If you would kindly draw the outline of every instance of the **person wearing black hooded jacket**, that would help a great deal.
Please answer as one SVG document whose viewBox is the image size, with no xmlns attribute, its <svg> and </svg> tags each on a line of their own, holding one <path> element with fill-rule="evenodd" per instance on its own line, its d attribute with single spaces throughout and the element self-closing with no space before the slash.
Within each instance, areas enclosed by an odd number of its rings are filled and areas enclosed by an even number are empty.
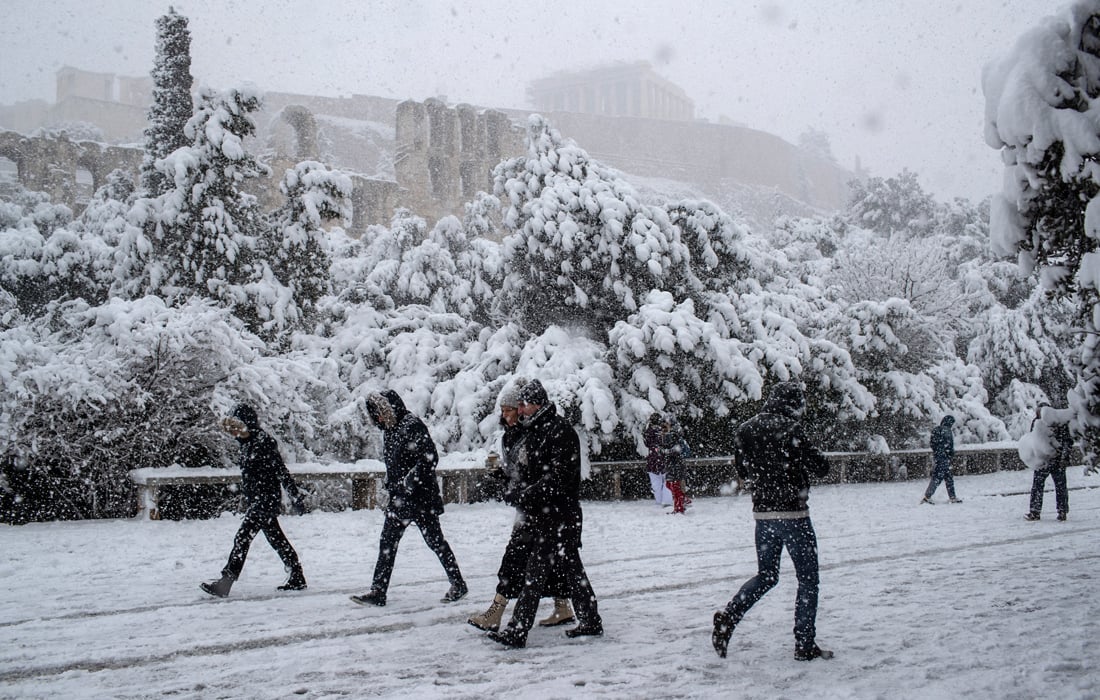
<svg viewBox="0 0 1100 700">
<path fill-rule="evenodd" d="M 391 389 L 369 395 L 366 401 L 367 412 L 373 422 L 383 433 L 383 456 L 386 467 L 385 489 L 389 495 L 371 590 L 366 594 L 350 597 L 357 604 L 384 606 L 400 540 L 409 524 L 415 521 L 428 547 L 438 556 L 450 582 L 450 587 L 441 602 L 454 602 L 464 597 L 468 590 L 452 550 L 444 536 L 439 519 L 445 509 L 436 476 L 438 453 L 425 424 L 408 410 L 399 395 Z"/>
<path fill-rule="evenodd" d="M 792 382 L 783 382 L 774 386 L 762 411 L 739 427 L 735 442 L 735 463 L 739 476 L 751 485 L 758 570 L 758 574 L 744 584 L 723 610 L 714 613 L 712 643 L 718 655 L 724 658 L 734 628 L 753 605 L 778 583 L 782 550 L 786 548 L 793 562 L 798 583 L 795 611 L 795 659 L 831 658 L 832 653 L 819 648 L 815 642 L 819 576 L 816 534 L 809 516 L 808 503 L 811 477 L 824 477 L 830 467 L 822 453 L 807 439 L 800 418 L 806 405 L 801 386 Z"/>
<path fill-rule="evenodd" d="M 504 629 L 488 633 L 491 639 L 507 647 L 522 648 L 533 625 L 540 597 L 551 578 L 559 575 L 570 595 L 579 624 L 565 633 L 568 638 L 603 635 L 603 628 L 597 601 L 580 557 L 582 518 L 580 501 L 581 459 L 579 438 L 567 420 L 558 415 L 541 382 L 532 379 L 519 393 L 519 407 L 525 434 L 514 501 L 521 519 L 519 526 L 527 549 L 522 586 L 510 621 Z"/>
<path fill-rule="evenodd" d="M 218 597 L 226 597 L 242 571 L 252 540 L 261 530 L 289 572 L 289 578 L 278 590 L 303 590 L 307 585 L 298 556 L 280 526 L 278 519 L 283 488 L 293 500 L 293 512 L 300 514 L 305 511 L 301 493 L 281 457 L 276 440 L 261 429 L 255 412 L 249 405 L 239 404 L 222 423 L 224 429 L 238 441 L 240 448 L 238 462 L 241 472 L 241 494 L 246 507 L 244 519 L 236 535 L 230 556 L 219 581 L 199 584 L 203 591 Z"/>
</svg>

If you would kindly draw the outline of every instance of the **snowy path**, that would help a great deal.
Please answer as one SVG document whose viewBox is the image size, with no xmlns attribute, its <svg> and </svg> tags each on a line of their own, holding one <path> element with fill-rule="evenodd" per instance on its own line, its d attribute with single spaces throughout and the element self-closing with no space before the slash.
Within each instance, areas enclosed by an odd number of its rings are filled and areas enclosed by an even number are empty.
<svg viewBox="0 0 1100 700">
<path fill-rule="evenodd" d="M 604 639 L 566 640 L 561 629 L 532 631 L 527 650 L 504 651 L 463 621 L 489 602 L 512 514 L 498 503 L 450 507 L 442 522 L 472 589 L 469 598 L 450 606 L 437 602 L 447 585 L 438 563 L 412 529 L 401 546 L 387 608 L 356 607 L 346 596 L 366 590 L 376 550 L 381 515 L 363 511 L 284 518 L 285 529 L 305 562 L 309 591 L 277 594 L 282 568 L 262 538 L 256 542 L 241 580 L 228 600 L 208 599 L 196 586 L 219 570 L 239 520 L 231 515 L 205 522 L 109 521 L 2 527 L 0 578 L 8 594 L 0 605 L 0 697 L 461 697 L 482 697 L 521 692 L 533 697 L 979 697 L 1098 697 L 1100 682 L 1093 646 L 1100 640 L 1100 532 L 1100 477 L 1084 477 L 1079 468 L 1072 472 L 1070 522 L 1054 522 L 1052 492 L 1042 522 L 1024 523 L 1029 471 L 958 478 L 963 505 L 918 506 L 922 483 L 831 486 L 816 489 L 810 502 L 820 542 L 822 574 L 819 641 L 838 653 L 832 662 L 796 663 L 791 657 L 794 577 L 786 558 L 780 583 L 740 624 L 724 661 L 709 648 L 710 617 L 756 569 L 748 498 L 698 499 L 688 518 L 672 517 L 648 502 L 587 503 L 584 556 L 608 630 Z"/>
</svg>

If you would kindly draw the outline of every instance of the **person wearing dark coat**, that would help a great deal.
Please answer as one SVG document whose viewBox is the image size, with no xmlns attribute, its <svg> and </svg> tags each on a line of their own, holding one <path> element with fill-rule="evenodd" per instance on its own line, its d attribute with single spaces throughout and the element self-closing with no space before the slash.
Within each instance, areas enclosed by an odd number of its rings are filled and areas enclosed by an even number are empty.
<svg viewBox="0 0 1100 700">
<path fill-rule="evenodd" d="M 519 407 L 525 434 L 520 462 L 520 480 L 517 486 L 515 500 L 529 548 L 524 570 L 524 580 L 510 621 L 505 629 L 489 633 L 490 638 L 504 646 L 524 648 L 541 597 L 548 580 L 557 569 L 568 587 L 579 624 L 565 633 L 568 638 L 603 635 L 602 620 L 598 612 L 598 604 L 579 555 L 582 531 L 582 513 L 580 502 L 581 459 L 579 438 L 568 421 L 558 415 L 539 380 L 532 380 L 520 392 Z"/>
<path fill-rule="evenodd" d="M 218 581 L 199 584 L 203 591 L 218 597 L 226 597 L 241 573 L 252 541 L 261 530 L 289 573 L 289 578 L 278 590 L 303 590 L 307 585 L 298 556 L 280 526 L 278 519 L 281 503 L 282 488 L 286 490 L 293 503 L 292 513 L 301 514 L 304 510 L 302 495 L 281 457 L 276 440 L 261 429 L 256 412 L 249 405 L 239 404 L 222 423 L 224 429 L 238 441 L 240 448 L 238 463 L 241 473 L 241 493 L 246 509 L 243 521 L 234 539 L 233 549 Z"/>
<path fill-rule="evenodd" d="M 954 455 L 954 443 L 952 429 L 956 419 L 951 415 L 946 415 L 938 426 L 932 430 L 930 438 L 930 446 L 933 458 L 933 469 L 929 484 L 920 503 L 933 504 L 932 497 L 942 480 L 945 485 L 951 503 L 962 503 L 956 496 L 951 468 L 951 461 Z"/>
<path fill-rule="evenodd" d="M 808 502 L 811 478 L 826 476 L 830 467 L 823 454 L 807 440 L 801 420 L 806 402 L 801 387 L 792 381 L 774 385 L 762 411 L 741 425 L 735 437 L 735 466 L 741 478 L 751 485 L 758 571 L 755 577 L 746 582 L 723 610 L 714 613 L 712 643 L 719 657 L 725 657 L 733 630 L 750 608 L 778 583 L 782 550 L 786 548 L 793 563 L 798 584 L 795 608 L 795 659 L 831 658 L 832 654 L 816 645 L 816 619 L 819 590 L 819 572 L 816 534 L 809 515 Z"/>
<path fill-rule="evenodd" d="M 384 606 L 400 540 L 409 524 L 415 522 L 429 548 L 436 554 L 449 579 L 450 587 L 441 602 L 454 602 L 464 597 L 468 590 L 452 550 L 444 536 L 439 519 L 445 509 L 436 476 L 438 453 L 425 424 L 408 410 L 399 395 L 390 389 L 379 393 L 373 393 L 366 399 L 366 409 L 372 421 L 383 433 L 383 455 L 386 468 L 385 489 L 389 495 L 371 590 L 366 594 L 350 597 L 357 604 Z"/>
<path fill-rule="evenodd" d="M 531 540 L 518 513 L 497 573 L 498 582 L 495 597 L 486 612 L 468 618 L 467 623 L 484 631 L 498 631 L 509 599 L 515 599 L 522 590 L 525 568 Z M 518 397 L 527 379 L 517 377 L 500 395 L 500 421 L 504 431 L 501 442 L 501 468 L 491 475 L 502 483 L 503 500 L 510 505 L 515 505 L 525 433 L 525 429 L 519 422 Z M 575 618 L 569 600 L 569 591 L 559 575 L 552 575 L 543 594 L 554 596 L 555 607 L 551 615 L 537 623 L 542 627 L 552 627 L 573 622 Z"/>
<path fill-rule="evenodd" d="M 663 453 L 666 469 L 664 477 L 668 491 L 672 494 L 673 502 L 673 509 L 670 514 L 685 514 L 688 501 L 684 491 L 684 483 L 686 472 L 684 449 L 685 441 L 683 433 L 678 424 L 670 418 L 663 423 L 662 442 L 661 449 Z"/>
<path fill-rule="evenodd" d="M 1073 447 L 1073 440 L 1067 421 L 1048 414 L 1051 420 L 1045 422 L 1041 412 L 1032 423 L 1031 430 L 1035 430 L 1037 423 L 1047 422 L 1050 426 L 1050 436 L 1054 449 L 1054 454 L 1050 461 L 1034 471 L 1033 482 L 1029 502 L 1029 512 L 1024 516 L 1026 521 L 1040 521 L 1044 497 L 1045 483 L 1048 475 L 1054 482 L 1058 521 L 1066 521 L 1068 514 L 1068 492 L 1066 469 L 1072 459 Z"/>
</svg>

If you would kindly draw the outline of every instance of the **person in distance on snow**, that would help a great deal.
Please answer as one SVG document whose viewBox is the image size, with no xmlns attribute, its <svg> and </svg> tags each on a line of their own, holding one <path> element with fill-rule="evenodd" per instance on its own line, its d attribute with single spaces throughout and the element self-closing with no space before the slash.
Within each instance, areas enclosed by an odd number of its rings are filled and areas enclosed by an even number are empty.
<svg viewBox="0 0 1100 700">
<path fill-rule="evenodd" d="M 782 550 L 786 548 L 794 566 L 798 584 L 795 608 L 795 659 L 832 658 L 832 652 L 822 650 L 816 643 L 816 619 L 819 588 L 819 573 L 816 534 L 809 515 L 808 504 L 811 477 L 824 477 L 830 467 L 822 453 L 808 441 L 800 419 L 806 407 L 801 386 L 791 381 L 774 385 L 761 412 L 741 425 L 735 438 L 735 466 L 742 479 L 749 484 L 752 494 L 758 574 L 744 584 L 723 610 L 716 612 L 713 619 L 712 643 L 719 656 L 725 658 L 732 632 L 750 608 L 778 583 Z"/>
<path fill-rule="evenodd" d="M 920 503 L 933 504 L 932 497 L 942 480 L 945 484 L 948 494 L 950 503 L 962 503 L 956 496 L 951 468 L 951 461 L 954 455 L 954 443 L 952 429 L 956 419 L 951 415 L 946 415 L 938 426 L 933 429 L 930 438 L 930 446 L 932 453 L 934 466 L 929 484 Z"/>
<path fill-rule="evenodd" d="M 289 578 L 277 590 L 302 590 L 307 586 L 299 558 L 280 526 L 278 519 L 281 502 L 281 489 L 285 489 L 292 500 L 292 513 L 300 515 L 305 510 L 301 493 L 282 459 L 275 439 L 261 429 L 255 411 L 248 405 L 238 404 L 230 416 L 222 420 L 223 429 L 238 441 L 240 448 L 238 462 L 241 473 L 241 491 L 246 508 L 245 516 L 235 538 L 229 558 L 219 580 L 200 584 L 201 589 L 211 595 L 224 598 L 228 595 L 233 584 L 240 576 L 252 541 L 258 532 L 262 531 L 289 573 Z"/>
<path fill-rule="evenodd" d="M 646 465 L 652 491 L 657 505 L 662 506 L 668 506 L 673 504 L 673 497 L 667 486 L 666 471 L 667 460 L 664 451 L 664 419 L 660 413 L 655 411 L 650 417 L 643 435 L 644 444 L 648 450 Z"/>
<path fill-rule="evenodd" d="M 515 500 L 530 547 L 524 567 L 524 580 L 510 621 L 506 628 L 487 636 L 506 647 L 524 648 L 546 582 L 556 572 L 563 577 L 579 620 L 578 626 L 566 632 L 566 637 L 597 636 L 604 634 L 595 596 L 580 558 L 582 515 L 579 496 L 581 472 L 580 442 L 576 432 L 549 401 L 546 390 L 537 379 L 525 385 L 519 396 L 519 409 L 525 433 L 520 464 L 519 482 Z"/>
<path fill-rule="evenodd" d="M 1045 481 L 1049 475 L 1054 483 L 1058 521 L 1066 521 L 1068 514 L 1068 491 L 1066 475 L 1066 469 L 1072 459 L 1073 449 L 1073 439 L 1066 419 L 1058 419 L 1050 405 L 1041 408 L 1032 422 L 1031 432 L 1045 423 L 1050 426 L 1050 436 L 1054 449 L 1054 453 L 1050 460 L 1040 468 L 1035 469 L 1029 503 L 1029 512 L 1024 516 L 1027 521 L 1036 521 L 1040 520 L 1044 496 Z"/>
<path fill-rule="evenodd" d="M 469 617 L 467 623 L 484 631 L 498 631 L 508 600 L 517 597 L 522 589 L 527 558 L 530 551 L 531 539 L 518 510 L 517 516 L 497 573 L 498 583 L 495 597 L 486 612 Z M 515 507 L 520 475 L 525 433 L 525 429 L 519 422 L 518 406 L 520 392 L 527 382 L 525 378 L 516 378 L 500 394 L 500 419 L 504 432 L 501 443 L 502 468 L 489 473 L 502 483 L 503 501 Z M 540 621 L 539 626 L 548 627 L 566 624 L 575 620 L 568 596 L 568 590 L 563 590 L 561 578 L 556 570 L 549 578 L 549 591 L 542 591 L 554 596 L 554 611 L 549 617 Z"/>
<path fill-rule="evenodd" d="M 464 597 L 468 591 L 454 554 L 443 533 L 438 517 L 445 509 L 436 476 L 438 453 L 425 424 L 408 410 L 399 395 L 390 389 L 379 393 L 371 393 L 366 400 L 366 409 L 371 420 L 383 433 L 383 456 L 386 467 L 385 488 L 390 496 L 386 505 L 372 587 L 368 593 L 350 598 L 358 604 L 384 606 L 399 544 L 408 525 L 415 522 L 429 548 L 436 554 L 449 579 L 450 587 L 441 602 L 454 602 Z"/>
</svg>

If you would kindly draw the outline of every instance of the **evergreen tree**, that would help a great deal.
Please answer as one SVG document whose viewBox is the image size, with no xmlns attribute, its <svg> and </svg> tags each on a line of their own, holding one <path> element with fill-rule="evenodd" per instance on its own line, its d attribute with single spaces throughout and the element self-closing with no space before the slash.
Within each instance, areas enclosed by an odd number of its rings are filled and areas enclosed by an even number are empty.
<svg viewBox="0 0 1100 700">
<path fill-rule="evenodd" d="M 149 124 L 145 131 L 145 150 L 141 171 L 141 183 L 148 196 L 156 197 L 172 187 L 172 180 L 167 174 L 154 167 L 155 161 L 190 143 L 190 139 L 185 135 L 185 126 L 192 115 L 193 108 L 191 90 L 193 81 L 190 71 L 190 35 L 187 18 L 170 8 L 169 13 L 156 19 L 157 40 L 155 64 L 152 72 L 153 84 L 152 103 L 148 112 Z"/>
<path fill-rule="evenodd" d="M 982 87 L 986 98 L 986 142 L 1000 151 L 1007 168 L 1004 191 L 995 197 L 991 207 L 991 232 L 996 252 L 1018 256 L 1025 274 L 1037 269 L 1044 288 L 1076 305 L 1079 342 L 1076 360 L 1076 386 L 1068 397 L 1077 433 L 1084 436 L 1087 460 L 1094 465 L 1100 451 L 1100 218 L 1100 131 L 1091 107 L 1100 91 L 1100 5 L 1094 0 L 1078 0 L 1060 17 L 1048 18 L 1042 25 L 1024 34 L 1010 53 L 985 68 Z"/>
<path fill-rule="evenodd" d="M 917 180 L 916 174 L 904 168 L 897 176 L 885 179 L 873 177 L 864 182 L 856 181 L 849 182 L 850 190 L 848 214 L 852 224 L 886 235 L 901 234 L 909 236 L 925 234 L 932 230 L 936 215 L 936 205 L 932 196 L 925 192 Z"/>
<path fill-rule="evenodd" d="M 252 266 L 257 238 L 263 234 L 266 221 L 259 209 L 256 197 L 244 191 L 247 181 L 269 171 L 245 149 L 244 138 L 254 134 L 255 127 L 250 115 L 260 108 L 260 95 L 250 89 L 231 89 L 222 94 L 205 88 L 200 95 L 200 104 L 185 130 L 192 141 L 190 147 L 177 150 L 158 163 L 158 170 L 175 175 L 175 187 L 160 197 L 155 236 L 165 268 L 162 289 L 166 298 L 177 299 L 196 294 L 218 299 L 231 308 L 246 307 L 237 314 L 255 330 L 258 319 L 248 317 L 246 284 L 260 276 L 261 271 Z"/>
</svg>

